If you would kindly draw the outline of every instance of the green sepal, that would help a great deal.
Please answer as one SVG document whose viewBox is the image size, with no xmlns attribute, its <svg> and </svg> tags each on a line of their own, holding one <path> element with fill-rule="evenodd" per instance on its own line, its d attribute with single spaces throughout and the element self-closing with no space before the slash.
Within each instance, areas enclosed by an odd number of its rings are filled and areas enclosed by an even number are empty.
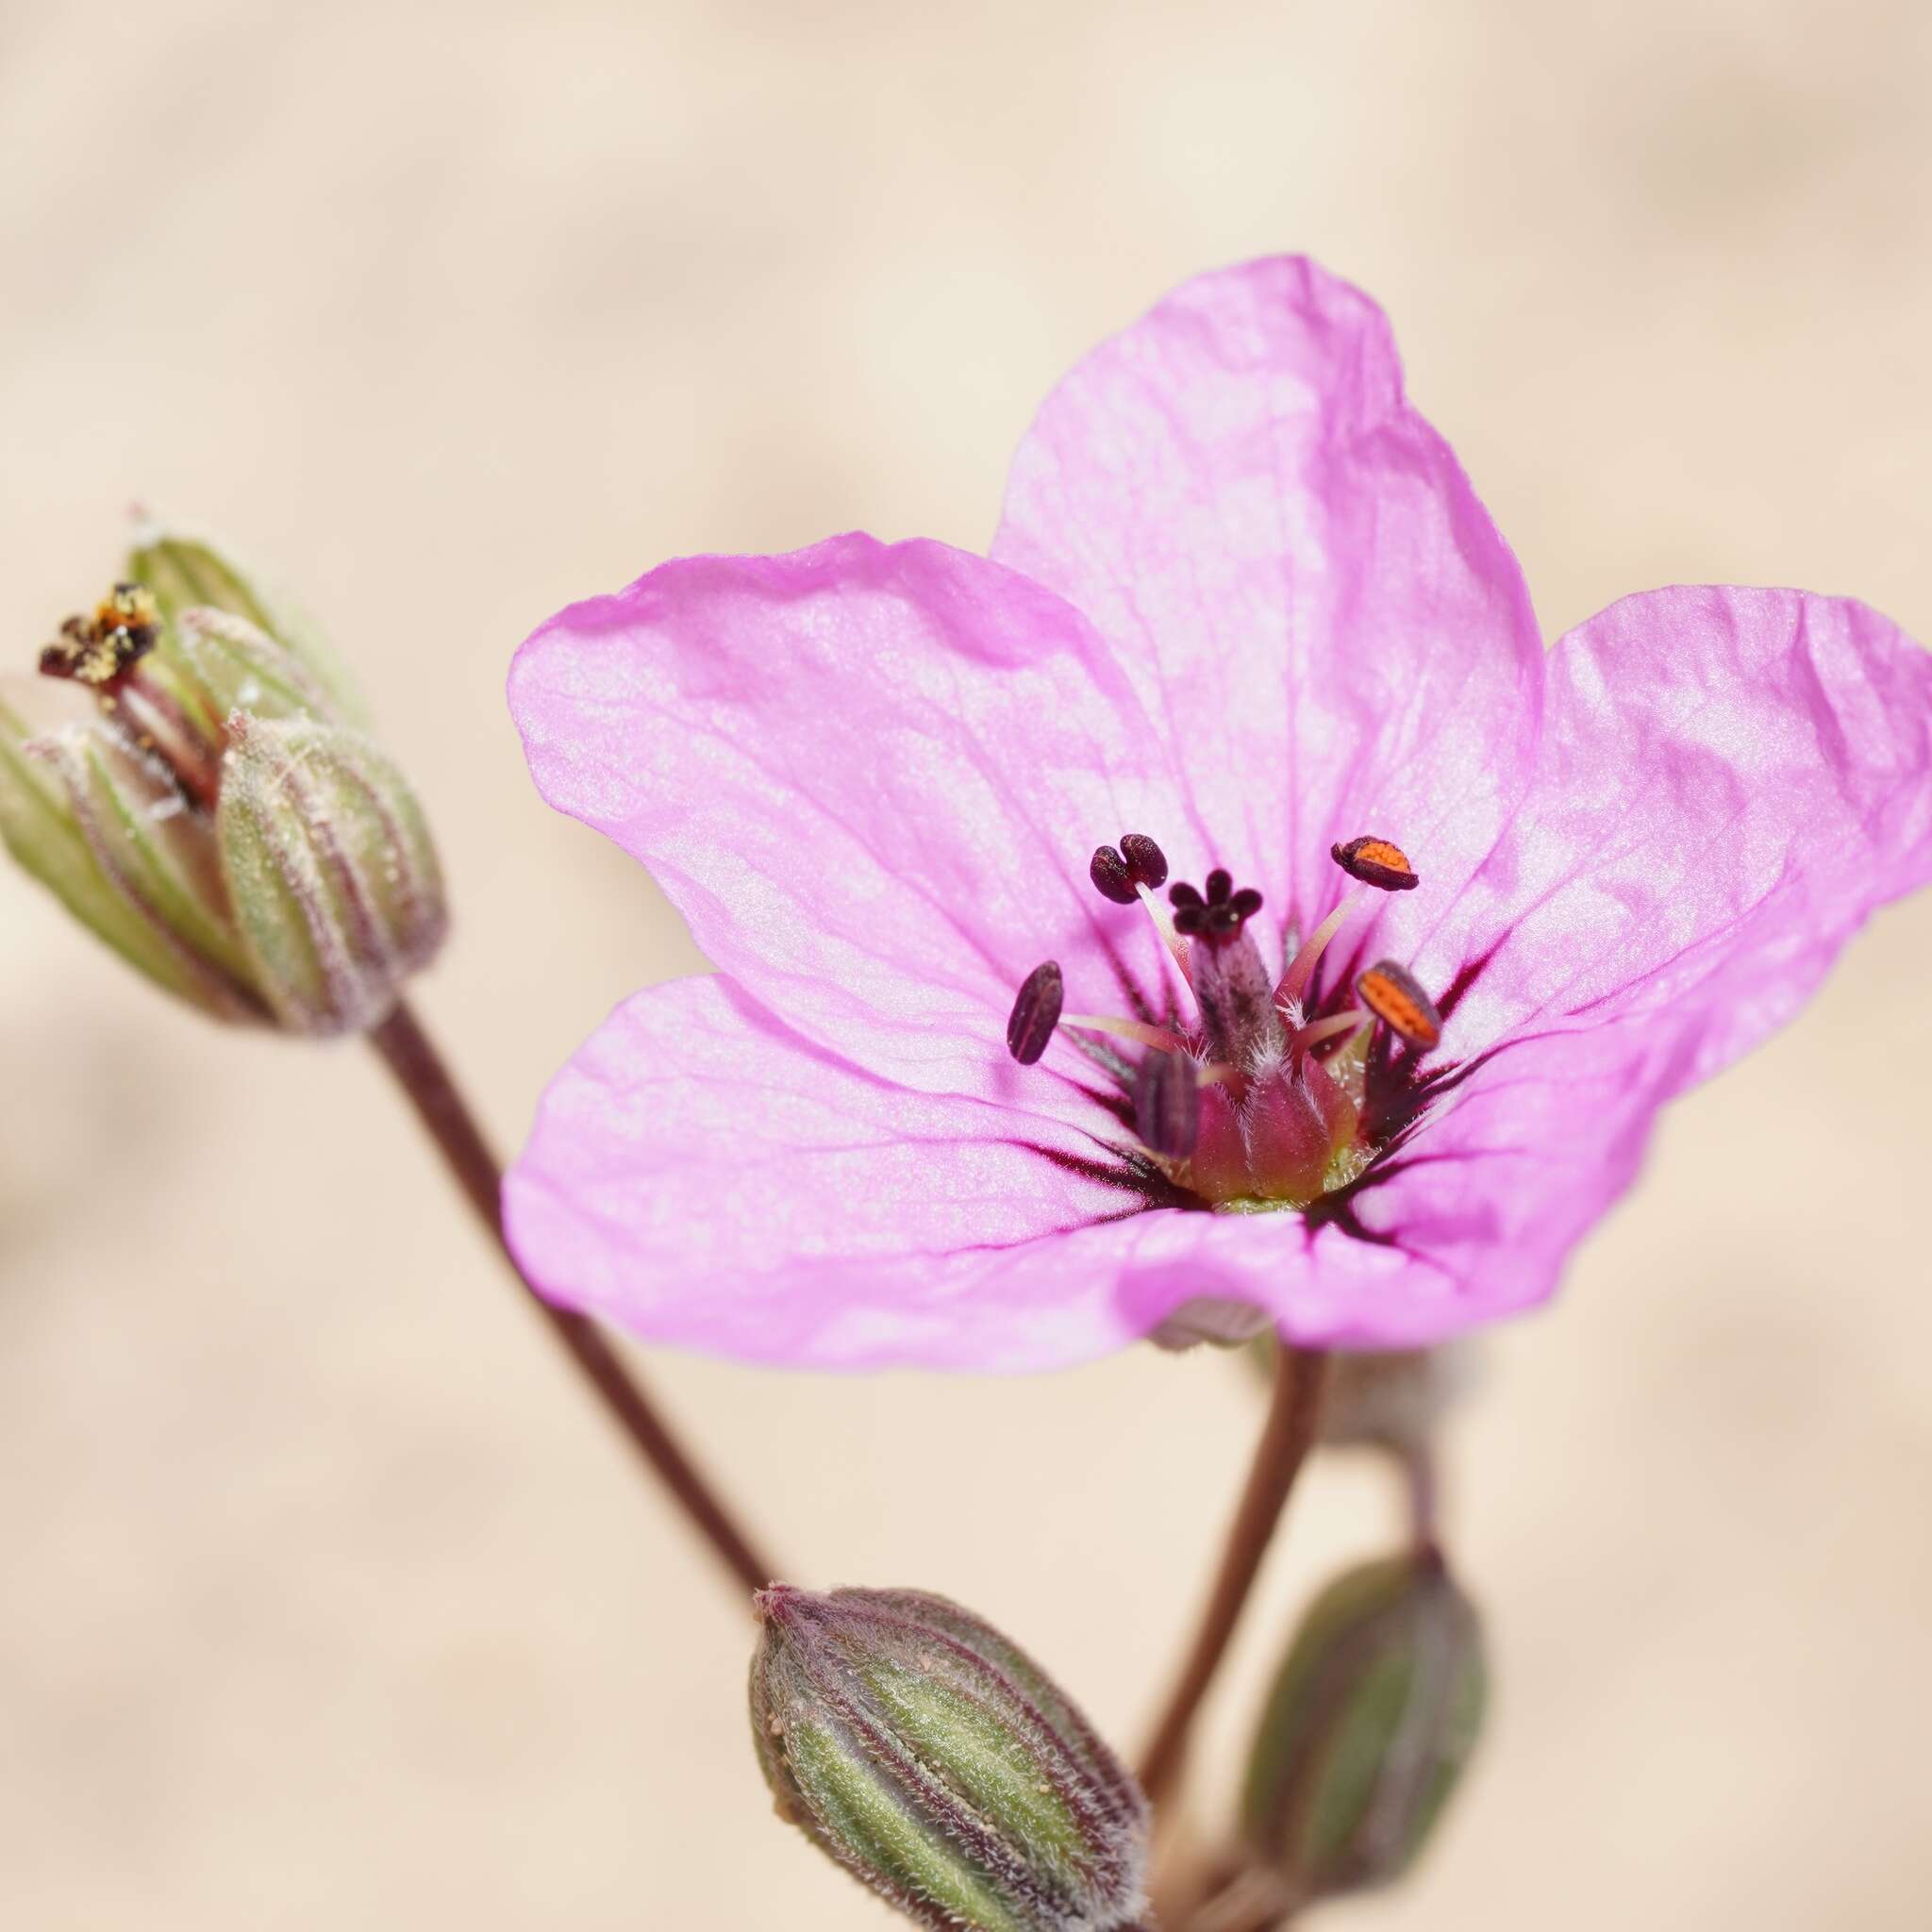
<svg viewBox="0 0 1932 1932">
<path fill-rule="evenodd" d="M 1027 1657 L 982 1619 L 925 1591 L 840 1590 L 822 1596 L 776 1585 L 757 1599 L 762 1632 L 751 1676 L 751 1708 L 756 1747 L 781 1813 L 839 1864 L 909 1918 L 937 1932 L 1123 1932 L 1141 1922 L 1147 1811 L 1140 1789 L 1071 1703 Z"/>
<path fill-rule="evenodd" d="M 239 714 L 231 718 L 216 824 L 222 870 L 254 983 L 283 1028 L 308 1035 L 329 1035 L 368 1028 L 392 1010 L 405 980 L 433 958 L 447 930 L 441 870 L 419 806 L 394 765 L 358 730 L 294 720 L 263 722 Z"/>
<path fill-rule="evenodd" d="M 327 710 L 342 722 L 367 727 L 370 721 L 363 701 L 341 664 L 314 624 L 289 595 L 208 538 L 143 518 L 138 526 L 126 558 L 126 575 L 151 591 L 159 605 L 168 633 L 156 656 L 172 683 L 187 668 L 178 654 L 182 619 L 192 608 L 210 608 L 244 619 L 297 660 L 325 698 Z"/>
<path fill-rule="evenodd" d="M 1251 1851 L 1303 1899 L 1338 1895 L 1391 1882 L 1414 1865 L 1478 1740 L 1487 1696 L 1487 1674 L 1479 1618 L 1436 1552 L 1423 1551 L 1360 1566 L 1334 1581 L 1310 1607 L 1277 1674 L 1252 1746 L 1242 1799 L 1242 1835 Z"/>
<path fill-rule="evenodd" d="M 247 962 L 226 920 L 226 903 L 208 824 L 187 808 L 167 774 L 106 719 L 93 718 L 36 734 L 20 709 L 0 696 L 0 834 L 19 863 L 52 891 L 69 910 L 131 965 L 167 991 L 225 1020 L 247 1020 L 262 1016 L 247 991 Z"/>
</svg>

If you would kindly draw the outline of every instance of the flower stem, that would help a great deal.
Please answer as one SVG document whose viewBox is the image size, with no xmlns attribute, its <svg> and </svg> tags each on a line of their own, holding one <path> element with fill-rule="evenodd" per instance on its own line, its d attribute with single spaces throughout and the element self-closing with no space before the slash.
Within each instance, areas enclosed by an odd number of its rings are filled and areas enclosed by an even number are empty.
<svg viewBox="0 0 1932 1932">
<path fill-rule="evenodd" d="M 1140 1766 L 1139 1778 L 1150 1802 L 1158 1804 L 1170 1790 L 1180 1772 L 1193 1721 L 1225 1652 L 1302 1464 L 1316 1437 L 1330 1359 L 1325 1354 L 1284 1344 L 1279 1348 L 1270 1408 L 1226 1543 L 1216 1580 L 1190 1654 Z"/>
<path fill-rule="evenodd" d="M 533 1307 L 592 1387 L 607 1410 L 730 1574 L 749 1591 L 760 1590 L 779 1574 L 757 1550 L 684 1451 L 638 1383 L 596 1326 L 581 1313 L 553 1306 L 537 1292 L 505 1241 L 500 1198 L 501 1168 L 445 1065 L 407 1004 L 399 1003 L 391 1014 L 370 1031 L 370 1040 L 410 1103 L 475 1211 L 527 1291 Z"/>
</svg>

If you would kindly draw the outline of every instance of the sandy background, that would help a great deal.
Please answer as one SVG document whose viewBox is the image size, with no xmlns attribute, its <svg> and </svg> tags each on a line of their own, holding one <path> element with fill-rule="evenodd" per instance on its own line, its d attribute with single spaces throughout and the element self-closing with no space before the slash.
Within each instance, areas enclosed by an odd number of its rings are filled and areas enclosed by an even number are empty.
<svg viewBox="0 0 1932 1932">
<path fill-rule="evenodd" d="M 1930 636 L 1932 41 L 1920 5 L 1269 6 L 102 7 L 0 5 L 0 631 L 17 663 L 104 578 L 128 496 L 226 528 L 298 583 L 358 670 L 432 809 L 455 880 L 461 932 L 422 1001 L 508 1143 L 549 1072 L 624 991 L 700 962 L 642 874 L 533 796 L 499 694 L 509 649 L 549 609 L 685 550 L 784 548 L 845 526 L 985 541 L 1011 441 L 1062 366 L 1194 268 L 1288 245 L 1314 250 L 1390 306 L 1422 404 L 1457 444 L 1523 559 L 1551 635 L 1624 591 L 1688 576 L 1857 591 Z M 366 1057 L 228 1037 L 146 992 L 14 875 L 0 881 L 0 1919 L 30 1932 L 378 1927 L 885 1927 L 889 1919 L 770 1821 L 738 1712 L 746 1640 L 734 1604 L 549 1357 Z M 1927 1892 L 1932 1272 L 1925 1259 L 1932 897 L 1880 920 L 1798 1027 L 1669 1121 L 1641 1191 L 1580 1257 L 1557 1311 L 1505 1335 L 1453 1446 L 1458 1547 L 1492 1614 L 1502 1701 L 1484 1763 L 1420 1881 L 1352 1917 L 1374 1928 L 1920 1928 Z M 1108 1729 L 1134 1738 L 1161 1686 L 1257 1416 L 1231 1364 L 1142 1353 L 1054 1380 L 830 1382 L 659 1358 L 651 1373 L 805 1581 L 920 1582 L 970 1599 L 1060 1666 Z M 1309 1486 L 1213 1718 L 1224 1756 L 1293 1606 L 1324 1570 L 1391 1534 L 1393 1502 L 1374 1472 L 1339 1461 Z"/>
</svg>

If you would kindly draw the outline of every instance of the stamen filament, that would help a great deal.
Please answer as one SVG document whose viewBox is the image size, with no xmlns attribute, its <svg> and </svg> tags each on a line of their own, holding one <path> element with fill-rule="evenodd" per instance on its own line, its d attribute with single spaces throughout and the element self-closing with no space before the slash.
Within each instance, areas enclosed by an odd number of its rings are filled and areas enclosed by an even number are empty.
<svg viewBox="0 0 1932 1932">
<path fill-rule="evenodd" d="M 220 783 L 220 753 L 203 750 L 175 698 L 150 679 L 139 663 L 122 680 L 117 691 L 103 701 L 111 708 L 119 709 L 139 741 L 149 741 L 199 808 L 211 814 L 218 805 Z"/>
<path fill-rule="evenodd" d="M 1276 1004 L 1300 1004 L 1321 958 L 1343 923 L 1361 902 L 1362 893 L 1351 892 L 1345 896 L 1310 936 L 1288 968 L 1276 991 Z"/>
<path fill-rule="evenodd" d="M 1328 1039 L 1373 1025 L 1374 1017 L 1364 1008 L 1354 1008 L 1305 1025 L 1294 1034 L 1291 1044 L 1294 1051 L 1306 1051 Z"/>
<path fill-rule="evenodd" d="M 1118 1036 L 1161 1051 L 1174 1052 L 1181 1049 L 1185 1042 L 1180 1038 L 1164 1028 L 1123 1017 L 1072 1013 L 1061 1013 L 1058 1024 Z"/>
<path fill-rule="evenodd" d="M 1154 891 L 1144 883 L 1136 886 L 1137 893 L 1153 922 L 1159 936 L 1191 991 L 1191 979 L 1189 970 L 1187 943 L 1174 928 L 1170 911 L 1155 895 Z"/>
</svg>

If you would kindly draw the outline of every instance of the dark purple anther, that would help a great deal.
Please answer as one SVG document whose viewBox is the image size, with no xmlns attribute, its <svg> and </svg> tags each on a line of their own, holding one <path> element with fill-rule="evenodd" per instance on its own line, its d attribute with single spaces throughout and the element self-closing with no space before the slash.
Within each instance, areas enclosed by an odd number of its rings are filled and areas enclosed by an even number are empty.
<svg viewBox="0 0 1932 1932">
<path fill-rule="evenodd" d="M 1017 995 L 1008 1025 L 1006 1041 L 1014 1059 L 1024 1065 L 1031 1065 L 1041 1058 L 1058 1024 L 1063 1005 L 1063 977 L 1058 962 L 1048 961 L 1036 968 L 1023 984 Z"/>
<path fill-rule="evenodd" d="M 1127 833 L 1121 838 L 1119 850 L 1124 860 L 1133 887 L 1157 889 L 1166 882 L 1170 868 L 1163 851 L 1152 838 L 1141 833 Z"/>
<path fill-rule="evenodd" d="M 1090 877 L 1096 890 L 1107 899 L 1119 905 L 1133 905 L 1137 897 L 1132 869 L 1122 852 L 1111 846 L 1104 845 L 1095 851 L 1090 864 Z"/>
<path fill-rule="evenodd" d="M 1137 1077 L 1134 1097 L 1136 1128 L 1142 1141 L 1152 1152 L 1168 1159 L 1182 1160 L 1192 1156 L 1199 1133 L 1199 1091 L 1197 1068 L 1192 1057 L 1185 1053 L 1154 1051 L 1142 1062 Z"/>
</svg>

